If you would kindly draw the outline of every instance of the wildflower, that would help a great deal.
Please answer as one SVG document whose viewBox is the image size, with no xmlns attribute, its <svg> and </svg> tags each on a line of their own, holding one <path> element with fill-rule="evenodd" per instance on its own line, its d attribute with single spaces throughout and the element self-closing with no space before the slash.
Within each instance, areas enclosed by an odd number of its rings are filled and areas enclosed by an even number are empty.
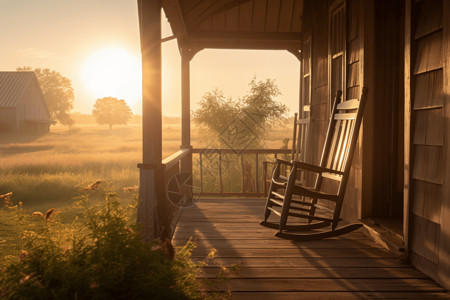
<svg viewBox="0 0 450 300">
<path fill-rule="evenodd" d="M 32 216 L 41 217 L 43 217 L 44 216 L 42 212 L 36 211 L 32 213 Z"/>
<path fill-rule="evenodd" d="M 20 280 L 20 284 L 26 283 L 28 281 L 37 273 L 34 272 L 32 273 L 31 273 L 27 275 L 23 278 Z M 24 275 L 23 272 L 22 275 Z"/>
<path fill-rule="evenodd" d="M 84 188 L 84 190 L 91 190 L 89 191 L 97 190 L 102 182 L 104 182 L 104 180 L 102 179 L 100 179 Z"/>
<path fill-rule="evenodd" d="M 7 193 L 2 195 L 0 195 L 0 199 L 4 199 L 4 206 L 7 207 L 12 207 L 13 205 L 11 200 L 12 194 L 12 192 Z"/>
<path fill-rule="evenodd" d="M 46 212 L 46 213 L 44 217 L 44 219 L 48 220 L 52 215 L 53 214 L 56 212 L 56 209 L 52 208 L 50 209 Z"/>
<path fill-rule="evenodd" d="M 21 252 L 18 257 L 19 257 L 20 262 L 24 262 L 27 257 L 29 257 L 29 255 L 30 255 L 28 251 L 24 250 L 21 250 Z"/>
</svg>

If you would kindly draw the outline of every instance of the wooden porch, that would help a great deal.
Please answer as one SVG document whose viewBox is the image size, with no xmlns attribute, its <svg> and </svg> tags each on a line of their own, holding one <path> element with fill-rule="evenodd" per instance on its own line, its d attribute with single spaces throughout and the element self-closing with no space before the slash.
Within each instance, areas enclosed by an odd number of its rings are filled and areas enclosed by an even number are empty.
<svg viewBox="0 0 450 300">
<path fill-rule="evenodd" d="M 198 277 L 214 277 L 220 269 L 220 265 L 228 266 L 239 264 L 238 275 L 231 275 L 232 279 L 221 284 L 218 290 L 227 291 L 230 287 L 233 299 L 331 299 L 335 300 L 346 299 L 450 299 L 450 295 L 432 280 L 408 264 L 401 262 L 386 250 L 373 242 L 360 231 L 335 238 L 318 241 L 300 242 L 279 239 L 274 236 L 275 230 L 260 226 L 265 200 L 261 199 L 201 199 L 195 206 L 183 210 L 173 239 L 175 245 L 181 245 L 192 236 L 198 245 L 193 254 L 195 259 L 203 259 L 212 248 L 218 249 L 215 258 Z"/>
</svg>

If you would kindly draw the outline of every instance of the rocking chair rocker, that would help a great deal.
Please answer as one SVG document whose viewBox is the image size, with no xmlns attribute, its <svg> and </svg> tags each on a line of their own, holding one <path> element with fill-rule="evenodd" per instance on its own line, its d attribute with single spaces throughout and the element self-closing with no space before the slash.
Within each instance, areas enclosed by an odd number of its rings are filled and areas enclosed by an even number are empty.
<svg viewBox="0 0 450 300">
<path fill-rule="evenodd" d="M 280 230 L 274 235 L 281 238 L 296 240 L 316 240 L 345 234 L 360 228 L 363 224 L 356 223 L 338 227 L 345 191 L 349 176 L 353 156 L 367 98 L 368 89 L 363 87 L 360 101 L 356 99 L 341 102 L 342 91 L 338 91 L 333 107 L 320 165 L 314 165 L 293 160 L 291 162 L 279 159 L 275 167 L 265 208 L 264 219 L 260 225 Z M 317 175 L 314 187 L 307 187 L 304 180 L 298 180 L 298 175 L 307 172 L 311 172 Z M 329 193 L 322 190 L 324 179 L 337 182 L 338 186 L 336 193 Z M 286 165 L 291 168 L 288 178 L 280 175 L 281 165 Z M 272 212 L 280 217 L 279 223 L 267 221 Z M 287 225 L 288 217 L 296 217 L 297 224 Z M 332 228 L 326 230 L 315 230 L 329 226 Z M 298 224 L 299 220 L 305 223 Z M 279 191 L 284 188 L 284 193 Z"/>
</svg>

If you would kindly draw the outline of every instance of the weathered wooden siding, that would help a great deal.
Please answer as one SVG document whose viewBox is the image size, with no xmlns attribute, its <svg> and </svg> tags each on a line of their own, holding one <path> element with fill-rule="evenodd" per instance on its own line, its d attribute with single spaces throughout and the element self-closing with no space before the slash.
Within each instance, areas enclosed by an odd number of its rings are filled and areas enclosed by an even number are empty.
<svg viewBox="0 0 450 300">
<path fill-rule="evenodd" d="M 328 0 L 322 0 L 320 1 L 314 0 L 305 1 L 304 12 L 303 34 L 304 38 L 312 36 L 311 45 L 311 62 L 312 67 L 310 79 L 311 92 L 311 110 L 310 147 L 308 147 L 309 153 L 306 155 L 308 162 L 318 164 L 320 161 L 329 117 L 328 108 L 328 25 L 327 18 L 323 17 L 328 15 Z M 305 64 L 307 57 L 303 57 L 303 64 Z"/>
<path fill-rule="evenodd" d="M 346 87 L 346 100 L 351 99 L 359 99 L 361 95 L 362 69 L 360 60 L 362 48 L 361 31 L 360 0 L 348 0 L 346 9 L 347 17 L 347 33 L 346 38 L 347 42 L 346 53 L 346 63 L 347 67 L 345 87 Z M 349 179 L 346 190 L 346 194 L 344 200 L 342 216 L 353 220 L 358 219 L 359 213 L 358 208 L 360 208 L 362 183 L 361 181 L 362 173 L 362 143 L 361 139 L 362 135 L 360 135 L 354 155 Z"/>
<path fill-rule="evenodd" d="M 17 122 L 21 122 L 29 120 L 34 121 L 41 121 L 45 122 L 50 119 L 46 105 L 42 97 L 40 89 L 36 81 L 32 80 L 23 95 L 21 100 L 16 109 L 16 114 Z"/>
<path fill-rule="evenodd" d="M 449 209 L 443 206 L 443 200 L 450 196 L 445 194 L 445 189 L 450 183 L 444 177 L 443 163 L 447 161 L 444 150 L 449 141 L 445 133 L 444 100 L 444 73 L 449 71 L 444 68 L 444 53 L 443 48 L 444 38 L 443 13 L 444 9 L 442 0 L 426 0 L 412 3 L 411 24 L 412 43 L 410 68 L 411 72 L 411 161 L 412 168 L 410 197 L 411 211 L 410 251 L 413 264 L 437 280 L 448 288 L 449 284 L 448 279 L 449 275 L 439 276 L 440 270 L 445 267 L 448 256 L 448 249 L 444 249 L 440 242 L 441 238 L 441 209 Z M 442 256 L 443 252 L 447 254 Z"/>
</svg>

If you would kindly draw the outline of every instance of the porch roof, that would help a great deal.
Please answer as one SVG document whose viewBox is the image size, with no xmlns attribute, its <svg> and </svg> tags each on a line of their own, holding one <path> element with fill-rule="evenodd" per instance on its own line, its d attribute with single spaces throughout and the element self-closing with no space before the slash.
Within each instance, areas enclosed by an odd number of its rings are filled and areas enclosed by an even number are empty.
<svg viewBox="0 0 450 300">
<path fill-rule="evenodd" d="M 223 0 L 219 1 L 211 0 L 163 0 L 162 5 L 174 35 L 177 39 L 180 47 L 186 47 L 200 50 L 206 48 L 237 49 L 286 50 L 294 51 L 299 50 L 301 45 L 302 18 L 303 12 L 303 0 Z"/>
</svg>

